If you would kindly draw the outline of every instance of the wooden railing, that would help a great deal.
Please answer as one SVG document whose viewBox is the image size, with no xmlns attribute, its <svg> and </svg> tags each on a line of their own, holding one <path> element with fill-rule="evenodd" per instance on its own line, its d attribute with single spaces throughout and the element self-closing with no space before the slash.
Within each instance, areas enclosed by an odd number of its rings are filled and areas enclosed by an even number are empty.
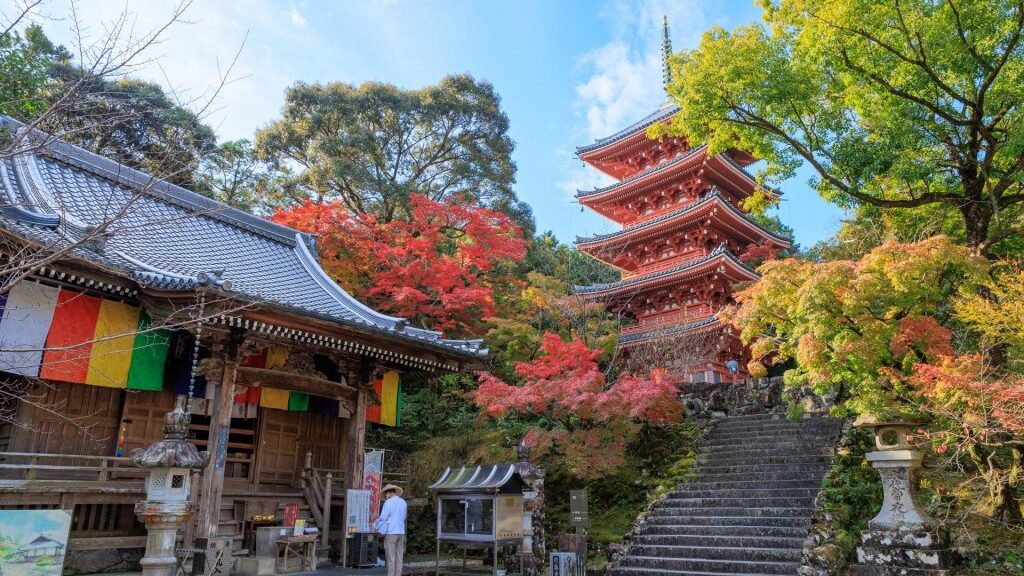
<svg viewBox="0 0 1024 576">
<path fill-rule="evenodd" d="M 320 530 L 322 544 L 327 547 L 328 543 L 332 499 L 342 497 L 344 493 L 344 471 L 339 469 L 316 468 L 312 467 L 312 454 L 307 451 L 303 468 L 300 472 L 300 484 L 309 509 Z"/>
<path fill-rule="evenodd" d="M 5 480 L 25 481 L 46 480 L 91 481 L 102 483 L 118 480 L 141 482 L 147 472 L 137 467 L 128 457 L 95 456 L 84 455 L 4 452 L 0 454 L 0 484 Z"/>
</svg>

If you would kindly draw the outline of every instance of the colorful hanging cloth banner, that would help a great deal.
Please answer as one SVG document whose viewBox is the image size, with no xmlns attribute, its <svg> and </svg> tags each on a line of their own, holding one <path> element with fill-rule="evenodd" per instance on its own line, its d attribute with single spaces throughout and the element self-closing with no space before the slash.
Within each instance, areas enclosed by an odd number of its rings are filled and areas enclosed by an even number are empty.
<svg viewBox="0 0 1024 576">
<path fill-rule="evenodd" d="M 149 320 L 139 307 L 78 292 L 26 281 L 13 286 L 2 303 L 4 308 L 0 323 L 0 342 L 4 343 L 0 355 L 0 371 L 67 382 L 108 387 L 153 390 L 162 389 L 164 367 L 167 354 L 168 342 L 166 331 L 148 330 Z"/>
<path fill-rule="evenodd" d="M 398 371 L 387 371 L 380 380 L 373 382 L 374 390 L 380 399 L 380 405 L 367 406 L 366 417 L 367 421 L 389 426 L 399 426 L 401 409 L 401 390 Z"/>
<path fill-rule="evenodd" d="M 28 281 L 15 284 L 9 291 L 5 300 L 3 314 L 0 320 L 0 370 L 10 373 L 28 376 L 37 376 L 60 289 Z"/>
</svg>

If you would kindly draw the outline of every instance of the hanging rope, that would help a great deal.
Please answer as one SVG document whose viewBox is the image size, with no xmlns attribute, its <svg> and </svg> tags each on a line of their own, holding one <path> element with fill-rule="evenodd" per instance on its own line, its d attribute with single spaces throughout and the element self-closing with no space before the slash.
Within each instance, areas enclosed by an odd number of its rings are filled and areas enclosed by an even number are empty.
<svg viewBox="0 0 1024 576">
<path fill-rule="evenodd" d="M 204 322 L 205 298 L 205 293 L 200 290 L 197 295 L 198 322 L 197 322 L 194 342 L 192 354 L 191 367 L 188 390 L 186 413 L 191 414 L 197 368 L 199 359 L 200 343 Z"/>
</svg>

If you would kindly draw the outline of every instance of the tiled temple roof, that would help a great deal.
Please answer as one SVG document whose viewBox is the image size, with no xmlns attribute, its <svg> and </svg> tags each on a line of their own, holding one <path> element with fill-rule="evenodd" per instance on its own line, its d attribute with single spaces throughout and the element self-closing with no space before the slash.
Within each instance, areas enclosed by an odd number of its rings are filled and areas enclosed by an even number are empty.
<svg viewBox="0 0 1024 576">
<path fill-rule="evenodd" d="M 756 272 L 744 263 L 740 261 L 728 250 L 727 246 L 723 243 L 703 257 L 688 261 L 682 264 L 640 276 L 614 282 L 589 285 L 585 286 L 574 286 L 574 292 L 580 294 L 592 293 L 625 287 L 672 275 L 699 266 L 716 258 L 722 256 L 733 262 L 741 268 L 756 276 Z"/>
<path fill-rule="evenodd" d="M 0 160 L 1 228 L 26 240 L 49 246 L 77 244 L 68 257 L 87 261 L 146 286 L 166 290 L 191 290 L 200 285 L 219 285 L 233 297 L 280 306 L 302 316 L 313 317 L 467 357 L 485 356 L 480 340 L 448 340 L 439 332 L 407 326 L 406 319 L 381 314 L 360 302 L 337 285 L 318 264 L 313 237 L 228 206 L 61 141 L 47 141 L 38 152 Z M 101 242 L 81 241 L 93 228 L 109 222 L 109 227 Z M 0 128 L 23 130 L 22 124 L 0 115 Z"/>
<path fill-rule="evenodd" d="M 623 139 L 641 131 L 646 129 L 657 122 L 673 115 L 679 110 L 679 106 L 674 103 L 666 103 L 666 105 L 646 117 L 622 130 L 610 136 L 596 140 L 593 144 L 577 147 L 577 155 L 582 155 L 601 148 L 607 145 Z"/>
<path fill-rule="evenodd" d="M 765 229 L 759 224 L 751 219 L 750 215 L 740 210 L 725 198 L 716 187 L 703 198 L 686 206 L 651 219 L 632 227 L 608 233 L 595 235 L 588 237 L 576 237 L 576 244 L 585 244 L 614 239 L 641 231 L 655 225 L 695 211 L 717 199 L 733 213 L 747 221 L 767 235 L 788 245 L 792 243 L 783 236 Z"/>
</svg>

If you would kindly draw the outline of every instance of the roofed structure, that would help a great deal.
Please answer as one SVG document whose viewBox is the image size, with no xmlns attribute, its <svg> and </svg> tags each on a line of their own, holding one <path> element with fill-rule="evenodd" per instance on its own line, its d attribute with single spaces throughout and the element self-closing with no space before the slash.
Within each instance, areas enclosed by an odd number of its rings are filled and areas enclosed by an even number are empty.
<svg viewBox="0 0 1024 576">
<path fill-rule="evenodd" d="M 619 340 L 628 361 L 639 345 L 672 339 L 680 350 L 697 348 L 688 338 L 714 342 L 703 359 L 688 358 L 675 367 L 694 381 L 714 381 L 743 370 L 745 351 L 728 327 L 718 322 L 717 313 L 730 302 L 735 283 L 754 281 L 759 275 L 743 261 L 745 253 L 754 246 L 774 252 L 792 247 L 789 239 L 764 228 L 743 209 L 743 201 L 755 193 L 777 199 L 779 192 L 762 187 L 745 168 L 756 159 L 738 149 L 710 155 L 708 145 L 693 145 L 682 138 L 648 139 L 647 132 L 653 125 L 670 122 L 681 108 L 670 101 L 655 112 L 615 134 L 577 149 L 578 158 L 618 180 L 611 185 L 576 193 L 580 204 L 620 224 L 623 229 L 609 233 L 577 238 L 577 249 L 622 271 L 621 281 L 574 288 L 587 299 L 601 302 L 635 322 L 621 331 Z"/>
</svg>

